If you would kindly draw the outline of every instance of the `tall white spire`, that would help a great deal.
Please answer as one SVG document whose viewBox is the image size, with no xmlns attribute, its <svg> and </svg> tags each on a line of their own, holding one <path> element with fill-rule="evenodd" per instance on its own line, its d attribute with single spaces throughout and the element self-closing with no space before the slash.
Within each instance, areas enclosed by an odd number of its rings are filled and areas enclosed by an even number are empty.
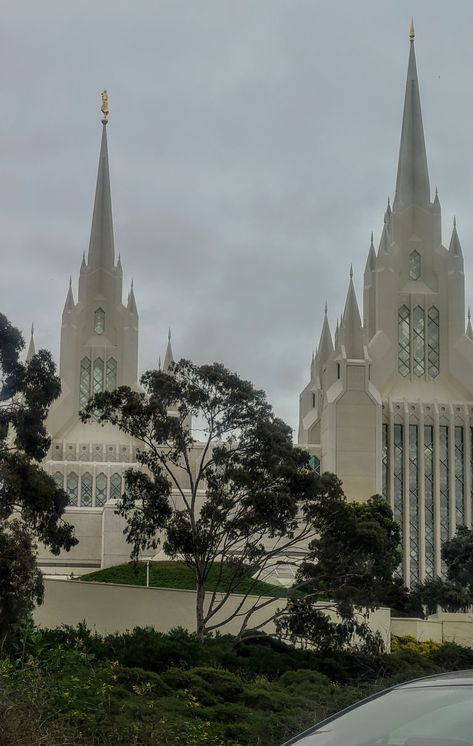
<svg viewBox="0 0 473 746">
<path fill-rule="evenodd" d="M 411 22 L 410 37 L 410 49 L 407 76 L 397 178 L 394 208 L 399 208 L 416 205 L 424 206 L 430 203 L 430 187 L 419 91 L 414 45 L 415 31 Z"/>
<path fill-rule="evenodd" d="M 317 361 L 319 369 L 322 367 L 333 353 L 334 349 L 327 313 L 327 304 L 326 302 L 323 324 L 320 337 L 320 340 L 317 351 Z"/>
<path fill-rule="evenodd" d="M 346 301 L 343 316 L 343 340 L 346 352 L 348 358 L 355 359 L 364 359 L 363 329 L 357 300 L 353 282 L 353 271 L 351 267 L 350 272 L 350 278 Z"/>
<path fill-rule="evenodd" d="M 102 127 L 102 136 L 99 161 L 94 206 L 88 256 L 88 265 L 92 268 L 110 268 L 114 266 L 114 243 L 112 213 L 111 195 L 107 139 L 107 124 L 104 117 Z"/>
<path fill-rule="evenodd" d="M 31 328 L 30 339 L 26 357 L 26 362 L 30 362 L 33 357 L 35 354 L 34 330 L 34 326 L 32 323 Z"/>
<path fill-rule="evenodd" d="M 171 328 L 168 331 L 168 340 L 163 365 L 163 372 L 167 372 L 172 362 L 174 362 L 172 347 L 171 342 Z"/>
</svg>

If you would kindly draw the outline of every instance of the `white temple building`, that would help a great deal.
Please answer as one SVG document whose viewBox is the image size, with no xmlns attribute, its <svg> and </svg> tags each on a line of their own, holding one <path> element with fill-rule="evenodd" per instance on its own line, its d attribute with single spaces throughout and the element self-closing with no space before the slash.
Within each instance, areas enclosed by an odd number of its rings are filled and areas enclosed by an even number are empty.
<svg viewBox="0 0 473 746">
<path fill-rule="evenodd" d="M 349 499 L 363 500 L 376 493 L 385 495 L 402 530 L 403 574 L 407 584 L 430 578 L 442 573 L 441 546 L 463 524 L 472 525 L 473 398 L 473 333 L 469 316 L 465 331 L 464 271 L 462 251 L 455 222 L 448 249 L 442 245 L 441 208 L 437 190 L 432 200 L 424 136 L 414 45 L 414 30 L 411 26 L 410 47 L 396 187 L 392 208 L 388 200 L 378 251 L 371 240 L 364 276 L 363 313 L 362 321 L 351 274 L 345 308 L 332 337 L 326 308 L 319 345 L 311 364 L 310 381 L 300 396 L 299 442 L 310 449 L 317 469 L 338 474 Z"/>
</svg>

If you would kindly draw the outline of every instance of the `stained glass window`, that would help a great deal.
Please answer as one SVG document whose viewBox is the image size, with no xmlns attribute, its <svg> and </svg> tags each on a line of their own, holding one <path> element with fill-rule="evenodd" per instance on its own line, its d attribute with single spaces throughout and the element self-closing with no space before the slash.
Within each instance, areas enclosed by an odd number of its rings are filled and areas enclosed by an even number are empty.
<svg viewBox="0 0 473 746">
<path fill-rule="evenodd" d="M 54 473 L 53 478 L 58 488 L 63 489 L 64 487 L 64 476 L 62 472 L 58 471 Z"/>
<path fill-rule="evenodd" d="M 439 339 L 439 310 L 433 306 L 428 310 L 428 372 L 430 377 L 434 378 L 439 375 L 440 360 Z"/>
<path fill-rule="evenodd" d="M 419 547 L 418 536 L 419 532 L 418 509 L 418 425 L 409 425 L 409 529 L 410 549 L 409 553 L 410 559 L 410 578 L 411 584 L 416 584 L 419 579 L 419 568 L 418 553 Z"/>
<path fill-rule="evenodd" d="M 420 306 L 415 306 L 413 313 L 413 372 L 418 377 L 424 375 L 425 371 L 425 326 L 424 309 Z"/>
<path fill-rule="evenodd" d="M 399 309 L 398 320 L 398 333 L 399 337 L 398 352 L 398 366 L 400 374 L 405 377 L 409 374 L 410 370 L 410 316 L 408 307 L 404 305 Z"/>
<path fill-rule="evenodd" d="M 117 383 L 117 361 L 113 358 L 108 358 L 106 365 L 106 389 L 109 391 L 116 389 Z"/>
<path fill-rule="evenodd" d="M 464 471 L 464 442 L 463 427 L 459 426 L 455 426 L 455 447 L 454 451 L 455 469 L 455 508 L 456 526 L 463 525 L 465 521 L 464 496 L 464 484 L 465 480 Z"/>
<path fill-rule="evenodd" d="M 122 496 L 122 478 L 120 473 L 113 473 L 110 479 L 110 499 L 120 499 Z"/>
<path fill-rule="evenodd" d="M 103 391 L 104 387 L 104 362 L 102 358 L 97 358 L 94 360 L 93 371 L 93 389 L 94 393 L 99 393 Z"/>
<path fill-rule="evenodd" d="M 104 309 L 100 308 L 95 311 L 94 318 L 94 329 L 97 334 L 103 334 L 105 330 L 105 314 Z"/>
<path fill-rule="evenodd" d="M 439 450 L 440 506 L 440 531 L 442 544 L 449 539 L 449 475 L 448 452 L 449 435 L 448 430 L 448 426 L 442 425 L 439 428 Z M 443 570 L 445 570 L 444 563 L 442 563 Z"/>
<path fill-rule="evenodd" d="M 82 475 L 81 480 L 81 507 L 92 507 L 92 486 L 93 482 L 92 475 L 87 472 Z"/>
<path fill-rule="evenodd" d="M 72 505 L 77 506 L 78 502 L 78 475 L 73 472 L 68 474 L 66 482 L 67 486 L 67 492 L 69 499 L 69 504 Z"/>
<path fill-rule="evenodd" d="M 388 424 L 383 424 L 382 427 L 382 493 L 384 497 L 388 500 L 388 487 L 389 471 L 388 467 L 389 463 L 389 429 Z"/>
<path fill-rule="evenodd" d="M 435 566 L 434 561 L 434 471 L 433 467 L 434 461 L 434 449 L 433 426 L 427 424 L 424 428 L 424 478 L 425 500 L 424 510 L 425 512 L 425 574 L 427 579 L 432 579 L 434 576 L 434 570 Z"/>
<path fill-rule="evenodd" d="M 409 255 L 409 276 L 411 280 L 419 280 L 421 273 L 421 257 L 419 253 L 415 250 Z"/>
<path fill-rule="evenodd" d="M 107 478 L 104 473 L 100 473 L 96 476 L 95 493 L 95 507 L 102 507 L 107 500 Z"/>
<path fill-rule="evenodd" d="M 89 357 L 85 357 L 81 360 L 80 369 L 80 409 L 82 409 L 86 406 L 88 402 L 90 397 L 91 381 L 91 363 Z"/>
</svg>

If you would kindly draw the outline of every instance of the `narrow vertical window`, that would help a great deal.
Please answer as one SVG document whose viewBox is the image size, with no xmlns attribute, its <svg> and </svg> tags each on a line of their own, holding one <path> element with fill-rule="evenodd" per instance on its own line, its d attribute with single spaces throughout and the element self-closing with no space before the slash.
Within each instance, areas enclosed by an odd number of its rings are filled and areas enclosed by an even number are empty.
<svg viewBox="0 0 473 746">
<path fill-rule="evenodd" d="M 388 485 L 389 471 L 388 467 L 389 451 L 389 429 L 388 424 L 383 424 L 382 427 L 382 490 L 383 496 L 387 500 L 389 499 L 388 490 Z"/>
<path fill-rule="evenodd" d="M 87 404 L 89 400 L 91 392 L 91 362 L 88 357 L 84 357 L 81 361 L 80 368 L 80 409 L 83 409 Z"/>
<path fill-rule="evenodd" d="M 440 361 L 439 336 L 439 310 L 433 306 L 428 310 L 428 372 L 430 377 L 434 378 L 439 375 Z"/>
<path fill-rule="evenodd" d="M 455 517 L 457 526 L 465 524 L 464 493 L 464 485 L 465 481 L 464 470 L 464 440 L 463 427 L 459 426 L 455 426 L 455 447 L 454 451 L 455 467 L 455 499 L 456 513 Z"/>
<path fill-rule="evenodd" d="M 106 390 L 109 391 L 116 389 L 117 385 L 117 361 L 113 358 L 108 358 L 106 365 Z"/>
<path fill-rule="evenodd" d="M 62 472 L 58 471 L 54 473 L 53 478 L 56 485 L 59 489 L 64 489 L 64 476 Z"/>
<path fill-rule="evenodd" d="M 409 278 L 412 280 L 418 280 L 421 275 L 421 257 L 419 253 L 415 250 L 409 255 Z"/>
<path fill-rule="evenodd" d="M 110 479 L 110 499 L 121 499 L 122 495 L 122 478 L 120 473 L 113 473 Z"/>
<path fill-rule="evenodd" d="M 312 455 L 309 460 L 309 465 L 312 470 L 317 474 L 320 475 L 320 461 L 318 457 L 314 455 Z"/>
<path fill-rule="evenodd" d="M 403 487 L 404 478 L 403 474 L 404 464 L 403 439 L 403 424 L 395 424 L 394 427 L 394 485 L 393 516 L 400 526 L 401 532 L 401 547 L 402 545 L 403 515 Z"/>
<path fill-rule="evenodd" d="M 87 472 L 82 475 L 81 480 L 81 507 L 92 507 L 92 486 L 93 482 L 92 475 Z"/>
<path fill-rule="evenodd" d="M 409 375 L 410 369 L 410 316 L 408 307 L 404 305 L 399 309 L 398 318 L 398 368 L 401 375 L 405 377 Z"/>
<path fill-rule="evenodd" d="M 93 366 L 93 390 L 94 394 L 102 392 L 104 389 L 104 361 L 100 358 L 95 358 Z"/>
<path fill-rule="evenodd" d="M 425 326 L 424 309 L 420 306 L 415 306 L 413 313 L 413 371 L 416 376 L 419 377 L 423 376 L 425 372 Z"/>
<path fill-rule="evenodd" d="M 439 486 L 440 490 L 440 526 L 441 544 L 445 543 L 449 537 L 449 474 L 448 451 L 449 437 L 448 426 L 442 425 L 439 428 L 439 476 L 440 482 Z M 443 563 L 442 564 L 443 570 L 445 570 Z"/>
<path fill-rule="evenodd" d="M 434 470 L 434 451 L 433 426 L 427 424 L 424 428 L 424 479 L 425 501 L 424 509 L 425 519 L 425 571 L 426 579 L 432 579 L 434 576 L 434 570 L 435 566 L 434 559 Z"/>
<path fill-rule="evenodd" d="M 410 580 L 411 584 L 416 584 L 419 580 L 419 565 L 418 554 L 419 546 L 418 537 L 419 533 L 418 508 L 418 425 L 409 425 L 409 531 L 410 549 L 409 553 L 410 559 Z"/>
<path fill-rule="evenodd" d="M 102 507 L 107 500 L 107 478 L 104 473 L 100 473 L 96 476 L 95 493 L 95 507 Z"/>
<path fill-rule="evenodd" d="M 102 308 L 98 308 L 95 312 L 94 317 L 94 329 L 95 333 L 99 334 L 103 334 L 105 330 L 105 313 Z"/>
<path fill-rule="evenodd" d="M 69 499 L 69 504 L 77 507 L 78 501 L 78 476 L 75 472 L 70 472 L 67 477 L 67 492 Z"/>
</svg>

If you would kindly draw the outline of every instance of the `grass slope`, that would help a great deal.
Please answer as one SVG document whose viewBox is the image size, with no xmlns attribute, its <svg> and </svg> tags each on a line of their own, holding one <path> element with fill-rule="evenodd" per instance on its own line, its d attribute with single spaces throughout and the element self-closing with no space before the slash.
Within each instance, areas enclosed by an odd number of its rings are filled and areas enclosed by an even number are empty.
<svg viewBox="0 0 473 746">
<path fill-rule="evenodd" d="M 182 562 L 176 561 L 162 561 L 150 563 L 150 586 L 155 587 L 194 590 L 196 586 L 193 570 Z M 144 586 L 146 585 L 146 566 L 143 562 L 135 566 L 132 562 L 97 571 L 81 576 L 81 580 L 88 581 Z M 243 594 L 249 592 L 253 595 L 260 595 L 278 598 L 284 598 L 288 596 L 288 589 L 261 581 L 256 581 L 248 574 L 242 577 L 233 592 Z M 220 563 L 215 563 L 210 572 L 206 586 L 206 590 L 214 590 L 217 583 L 217 591 L 226 592 L 233 574 L 230 570 L 223 568 L 222 575 L 219 583 Z"/>
</svg>

